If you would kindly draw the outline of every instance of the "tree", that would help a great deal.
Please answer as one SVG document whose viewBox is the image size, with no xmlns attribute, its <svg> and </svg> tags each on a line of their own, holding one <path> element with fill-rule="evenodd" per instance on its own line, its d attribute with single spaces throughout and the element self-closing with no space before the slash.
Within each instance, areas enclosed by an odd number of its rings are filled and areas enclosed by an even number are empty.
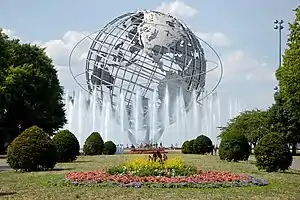
<svg viewBox="0 0 300 200">
<path fill-rule="evenodd" d="M 293 150 L 293 153 L 295 156 L 296 152 L 296 145 L 300 140 L 299 128 L 299 124 L 294 120 L 291 120 L 291 114 L 287 108 L 284 100 L 280 91 L 276 91 L 278 92 L 275 92 L 274 97 L 275 102 L 268 110 L 268 116 L 270 127 L 270 131 L 278 133 L 282 135 L 286 143 L 291 145 Z"/>
<path fill-rule="evenodd" d="M 283 56 L 283 62 L 281 67 L 280 65 L 276 72 L 276 77 L 279 83 L 279 89 L 286 109 L 289 114 L 289 122 L 297 126 L 293 127 L 294 136 L 299 134 L 300 114 L 300 55 L 300 5 L 294 10 L 295 14 L 295 19 L 293 23 L 289 23 L 289 28 L 290 32 L 289 37 L 287 43 L 287 47 Z M 300 141 L 295 140 L 295 143 Z"/>
<path fill-rule="evenodd" d="M 59 84 L 56 70 L 52 64 L 52 60 L 46 55 L 43 49 L 35 45 L 25 44 L 21 44 L 19 40 L 14 39 L 10 39 L 0 30 L 0 115 L 0 154 L 4 144 L 9 139 L 10 141 L 18 135 L 24 130 L 31 126 L 36 125 L 41 128 L 46 132 L 51 135 L 65 124 L 66 122 L 62 99 L 63 91 Z"/>
<path fill-rule="evenodd" d="M 284 171 L 286 170 L 291 166 L 293 159 L 292 155 L 284 139 L 281 134 L 275 133 L 269 133 L 262 137 L 257 146 L 255 147 L 254 152 L 256 160 L 256 164 L 255 164 L 258 168 L 259 169 L 264 169 L 268 172 L 272 172 L 280 170 Z"/>
<path fill-rule="evenodd" d="M 228 122 L 226 127 L 222 127 L 221 130 L 222 131 L 220 136 L 222 140 L 224 135 L 230 134 L 234 134 L 238 135 L 241 134 L 245 136 L 250 143 L 254 146 L 256 145 L 258 141 L 264 134 L 268 132 L 269 128 L 268 119 L 268 115 L 267 111 L 264 111 L 255 109 L 255 110 L 246 111 L 241 113 L 236 117 L 232 119 Z"/>
</svg>

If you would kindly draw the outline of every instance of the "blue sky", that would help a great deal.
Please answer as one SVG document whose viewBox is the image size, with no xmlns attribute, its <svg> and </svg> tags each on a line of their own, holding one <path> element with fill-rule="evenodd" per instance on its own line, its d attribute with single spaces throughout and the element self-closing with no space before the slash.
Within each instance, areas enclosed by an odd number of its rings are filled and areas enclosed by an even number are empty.
<svg viewBox="0 0 300 200">
<path fill-rule="evenodd" d="M 83 31 L 91 32 L 100 28 L 114 18 L 124 13 L 134 11 L 138 9 L 156 9 L 173 14 L 184 21 L 189 27 L 210 43 L 220 54 L 224 63 L 224 79 L 218 91 L 221 100 L 235 99 L 241 102 L 243 109 L 260 108 L 266 108 L 272 103 L 273 95 L 273 88 L 276 84 L 273 74 L 277 67 L 278 59 L 278 34 L 273 28 L 273 20 L 282 18 L 285 22 L 282 39 L 284 48 L 288 32 L 288 22 L 293 21 L 294 16 L 293 9 L 299 4 L 298 0 L 275 1 L 271 0 L 254 0 L 250 1 L 230 0 L 225 1 L 209 0 L 198 0 L 164 1 L 156 0 L 148 1 L 132 0 L 128 1 L 114 0 L 105 1 L 89 0 L 54 0 L 50 1 L 30 0 L 26 1 L 14 0 L 1 0 L 0 5 L 0 27 L 4 28 L 10 36 L 19 37 L 22 41 L 36 43 L 46 47 L 48 55 L 52 57 L 58 69 L 61 82 L 67 88 L 74 84 L 68 74 L 66 63 L 68 53 L 78 39 L 78 34 Z"/>
</svg>

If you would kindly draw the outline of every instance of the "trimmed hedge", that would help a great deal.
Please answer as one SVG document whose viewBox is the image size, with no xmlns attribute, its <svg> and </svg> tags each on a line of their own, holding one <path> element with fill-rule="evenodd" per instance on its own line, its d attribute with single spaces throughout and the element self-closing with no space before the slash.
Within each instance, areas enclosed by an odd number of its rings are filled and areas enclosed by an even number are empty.
<svg viewBox="0 0 300 200">
<path fill-rule="evenodd" d="M 211 153 L 213 150 L 213 146 L 212 142 L 210 138 L 204 135 L 199 135 L 201 136 L 198 136 L 195 140 L 193 144 L 193 152 L 196 154 L 203 154 L 203 155 L 207 153 Z"/>
<path fill-rule="evenodd" d="M 57 149 L 55 144 L 45 132 L 37 126 L 34 126 L 27 129 L 23 132 L 17 137 L 13 140 L 8 149 L 7 158 L 7 162 L 12 169 L 23 171 L 32 171 L 53 169 L 57 161 Z"/>
<path fill-rule="evenodd" d="M 221 142 L 219 148 L 219 156 L 221 160 L 225 160 L 230 162 L 232 161 L 237 162 L 241 160 L 248 160 L 249 157 L 251 152 L 251 148 L 246 137 L 244 135 L 240 134 L 226 134 L 221 138 Z"/>
<path fill-rule="evenodd" d="M 83 147 L 83 151 L 85 155 L 101 155 L 103 152 L 104 144 L 103 140 L 101 136 L 98 132 L 93 132 L 86 140 L 84 145 Z"/>
<path fill-rule="evenodd" d="M 79 154 L 80 146 L 78 141 L 75 135 L 68 130 L 61 130 L 63 131 L 59 131 L 54 137 L 53 140 L 56 146 L 57 146 L 58 158 L 58 162 L 71 162 L 75 160 Z"/>
<path fill-rule="evenodd" d="M 112 141 L 108 141 L 104 143 L 104 145 L 103 154 L 108 155 L 114 155 L 116 152 L 116 146 Z"/>
<path fill-rule="evenodd" d="M 291 166 L 293 159 L 292 154 L 287 144 L 281 134 L 275 133 L 269 133 L 261 138 L 256 146 L 254 150 L 254 154 L 256 159 L 256 164 L 255 164 L 260 170 L 263 169 L 267 171 L 268 172 L 275 172 L 279 170 L 285 171 L 286 170 Z"/>
</svg>

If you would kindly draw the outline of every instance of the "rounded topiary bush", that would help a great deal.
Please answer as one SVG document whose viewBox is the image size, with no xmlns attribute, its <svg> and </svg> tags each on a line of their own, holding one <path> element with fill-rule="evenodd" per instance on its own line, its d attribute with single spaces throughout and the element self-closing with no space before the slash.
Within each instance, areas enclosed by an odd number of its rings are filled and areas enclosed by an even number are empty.
<svg viewBox="0 0 300 200">
<path fill-rule="evenodd" d="M 248 160 L 249 157 L 251 152 L 251 149 L 247 139 L 244 135 L 240 134 L 227 134 L 223 136 L 222 135 L 221 142 L 219 148 L 219 156 L 221 160 L 225 160 L 230 162 L 232 161 L 237 162 L 241 160 Z"/>
<path fill-rule="evenodd" d="M 104 144 L 103 140 L 101 136 L 98 132 L 93 132 L 86 140 L 83 147 L 83 151 L 85 155 L 101 155 L 103 152 Z"/>
<path fill-rule="evenodd" d="M 68 130 L 61 130 L 63 131 L 59 131 L 54 137 L 53 140 L 56 146 L 57 146 L 58 158 L 58 162 L 71 162 L 75 160 L 79 154 L 79 152 L 80 148 L 79 143 L 75 135 Z"/>
<path fill-rule="evenodd" d="M 280 134 L 276 133 L 269 133 L 261 138 L 258 143 L 254 149 L 254 153 L 256 160 L 256 165 L 259 169 L 263 169 L 267 171 L 268 172 L 272 172 L 280 170 L 284 171 L 288 169 L 291 165 L 293 160 L 292 153 L 291 153 L 289 148 L 284 139 Z"/>
<path fill-rule="evenodd" d="M 188 154 L 188 147 L 189 141 L 185 141 L 182 145 L 181 148 L 181 152 L 184 154 Z"/>
<path fill-rule="evenodd" d="M 116 152 L 116 146 L 112 141 L 108 141 L 104 143 L 104 145 L 103 154 L 108 155 L 114 155 Z"/>
<path fill-rule="evenodd" d="M 187 154 L 192 154 L 193 152 L 193 145 L 195 140 L 191 140 L 189 141 L 185 141 L 182 146 L 182 150 L 181 148 L 182 153 Z"/>
<path fill-rule="evenodd" d="M 17 137 L 13 140 L 8 149 L 7 158 L 7 162 L 11 168 L 16 170 L 27 171 L 32 171 L 53 169 L 57 161 L 57 151 L 56 146 L 47 134 L 41 129 L 36 126 L 27 129 L 23 132 Z"/>
<path fill-rule="evenodd" d="M 195 140 L 193 144 L 193 152 L 196 154 L 200 154 L 211 153 L 213 150 L 213 146 L 212 142 L 210 138 L 204 135 L 199 135 L 201 136 L 198 136 Z"/>
</svg>

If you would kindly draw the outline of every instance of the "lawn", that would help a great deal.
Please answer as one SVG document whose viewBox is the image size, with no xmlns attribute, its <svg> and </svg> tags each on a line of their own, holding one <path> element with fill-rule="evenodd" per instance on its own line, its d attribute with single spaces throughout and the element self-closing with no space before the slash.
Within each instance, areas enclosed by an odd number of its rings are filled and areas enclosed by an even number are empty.
<svg viewBox="0 0 300 200">
<path fill-rule="evenodd" d="M 212 156 L 173 154 L 168 156 L 182 156 L 187 163 L 195 165 L 204 170 L 210 170 L 229 171 L 237 173 L 244 173 L 251 174 L 255 176 L 267 179 L 271 183 L 267 186 L 259 187 L 227 188 L 213 189 L 168 189 L 128 188 L 108 188 L 80 186 L 68 186 L 59 184 L 60 180 L 63 180 L 65 173 L 72 171 L 85 171 L 105 168 L 110 167 L 136 155 L 132 155 L 124 154 L 125 155 L 103 156 L 80 156 L 77 161 L 71 163 L 57 164 L 56 169 L 50 172 L 18 173 L 12 171 L 0 172 L 0 199 L 24 199 L 29 200 L 40 199 L 66 200 L 83 199 L 87 200 L 94 199 L 128 199 L 132 200 L 143 199 L 170 199 L 174 200 L 179 199 L 208 199 L 212 200 L 225 199 L 240 199 L 255 200 L 300 199 L 300 172 L 293 171 L 289 171 L 285 173 L 267 173 L 258 171 L 251 160 L 246 162 L 232 163 L 223 162 L 216 156 Z M 6 160 L 1 158 L 0 165 Z"/>
</svg>

